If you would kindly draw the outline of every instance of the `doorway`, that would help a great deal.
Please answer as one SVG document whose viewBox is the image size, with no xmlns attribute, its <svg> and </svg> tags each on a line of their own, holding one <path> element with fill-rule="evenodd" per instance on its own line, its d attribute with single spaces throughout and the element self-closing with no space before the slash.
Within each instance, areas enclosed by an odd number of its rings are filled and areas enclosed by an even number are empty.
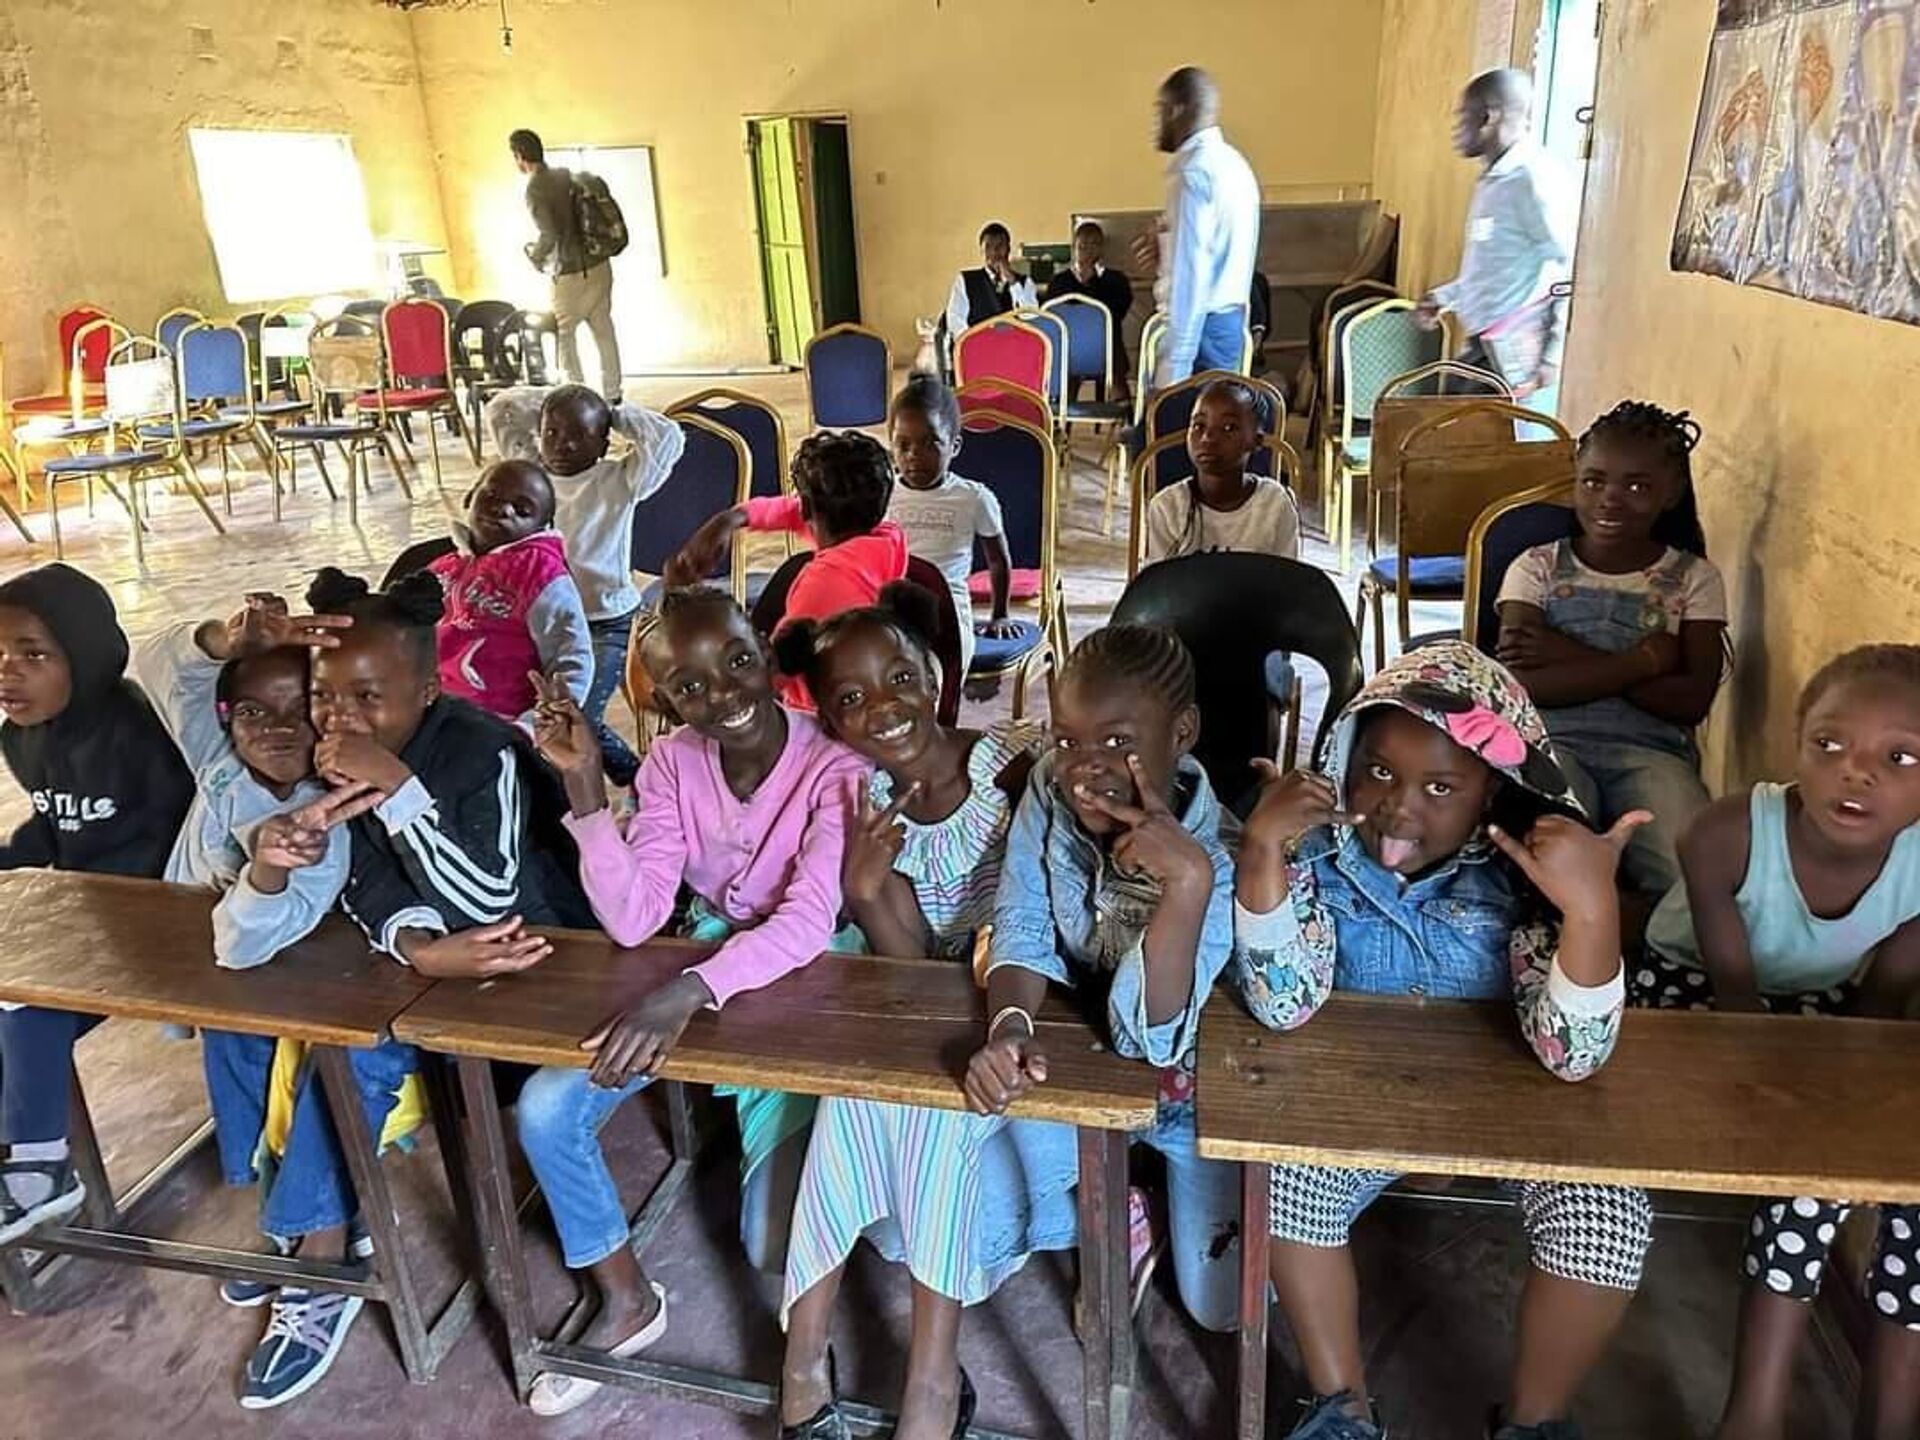
<svg viewBox="0 0 1920 1440">
<path fill-rule="evenodd" d="M 1534 78 L 1537 97 L 1535 124 L 1542 147 L 1560 159 L 1571 173 L 1582 174 L 1589 155 L 1599 53 L 1602 0 L 1545 0 L 1537 39 Z"/>
<path fill-rule="evenodd" d="M 612 319 L 621 350 L 623 368 L 633 374 L 636 365 L 661 349 L 657 322 L 649 324 L 660 308 L 654 303 L 665 272 L 658 211 L 652 146 L 551 146 L 546 153 L 549 165 L 592 174 L 603 180 L 625 219 L 629 237 L 627 248 L 612 259 Z M 582 324 L 576 331 L 585 374 L 598 375 L 596 351 L 594 364 L 587 364 L 584 351 L 594 348 L 590 329 Z"/>
<path fill-rule="evenodd" d="M 800 366 L 806 345 L 821 329 L 861 319 L 848 126 L 845 115 L 750 116 L 746 123 L 770 360 L 779 365 Z"/>
</svg>

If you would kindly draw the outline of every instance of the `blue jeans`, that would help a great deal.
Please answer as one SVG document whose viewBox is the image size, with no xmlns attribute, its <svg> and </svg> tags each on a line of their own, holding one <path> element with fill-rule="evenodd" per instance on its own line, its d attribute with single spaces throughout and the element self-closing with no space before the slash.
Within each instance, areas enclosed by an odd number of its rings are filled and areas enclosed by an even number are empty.
<svg viewBox="0 0 1920 1440">
<path fill-rule="evenodd" d="M 263 1184 L 260 1227 L 264 1233 L 288 1240 L 343 1225 L 357 1213 L 358 1205 L 319 1077 L 310 1063 L 303 1068 L 284 1151 L 274 1165 L 257 1167 L 276 1042 L 272 1037 L 203 1030 L 203 1062 L 223 1176 L 229 1185 Z M 403 1081 L 418 1068 L 418 1054 L 412 1047 L 389 1040 L 371 1049 L 351 1049 L 346 1053 L 373 1133 L 377 1139 Z"/>
<path fill-rule="evenodd" d="M 627 1242 L 630 1228 L 618 1188 L 607 1166 L 597 1133 L 618 1107 L 652 1082 L 642 1076 L 615 1090 L 594 1085 L 586 1068 L 550 1067 L 540 1069 L 527 1080 L 514 1107 L 520 1143 L 550 1211 L 561 1242 L 564 1263 L 571 1269 L 585 1269 L 618 1252 Z M 809 1132 L 803 1129 L 776 1148 L 750 1175 L 742 1194 L 740 1225 L 743 1248 L 756 1268 L 777 1273 L 784 1269 L 789 1229 Z"/>
<path fill-rule="evenodd" d="M 29 1006 L 0 1012 L 0 1142 L 11 1145 L 61 1141 L 67 1137 L 72 1087 L 72 1049 L 79 1038 L 101 1022 L 101 1017 Z"/>
<path fill-rule="evenodd" d="M 1203 324 L 1193 366 L 1189 374 L 1214 369 L 1241 373 L 1246 352 L 1247 330 L 1247 313 L 1245 307 L 1234 307 L 1209 314 Z"/>
<path fill-rule="evenodd" d="M 1607 829 L 1623 814 L 1641 807 L 1656 817 L 1633 834 L 1623 857 L 1620 876 L 1631 889 L 1661 897 L 1683 878 L 1677 854 L 1677 839 L 1710 799 L 1695 762 L 1686 757 L 1651 747 L 1583 738 L 1565 739 L 1554 735 L 1552 743 L 1571 788 L 1599 829 Z"/>
<path fill-rule="evenodd" d="M 585 716 L 595 730 L 600 744 L 605 772 L 616 785 L 624 787 L 633 783 L 640 761 L 632 748 L 604 721 L 607 708 L 624 675 L 633 615 L 589 621 L 594 660 L 594 674 L 584 709 Z"/>
</svg>

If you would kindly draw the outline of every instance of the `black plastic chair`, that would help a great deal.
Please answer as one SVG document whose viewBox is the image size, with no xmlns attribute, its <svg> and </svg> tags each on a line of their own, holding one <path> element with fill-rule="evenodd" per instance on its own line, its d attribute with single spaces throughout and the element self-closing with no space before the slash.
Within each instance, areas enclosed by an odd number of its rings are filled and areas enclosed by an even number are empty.
<svg viewBox="0 0 1920 1440">
<path fill-rule="evenodd" d="M 1364 683 L 1358 637 L 1343 599 L 1329 576 L 1311 565 L 1263 554 L 1216 553 L 1187 556 L 1146 567 L 1126 588 L 1112 612 L 1113 623 L 1158 624 L 1173 629 L 1191 651 L 1197 670 L 1197 701 L 1203 722 L 1195 752 L 1224 803 L 1239 812 L 1252 803 L 1259 782 L 1251 761 L 1273 757 L 1268 721 L 1267 656 L 1280 651 L 1311 658 L 1327 673 L 1328 694 L 1310 753 L 1319 757 L 1333 719 Z"/>
<path fill-rule="evenodd" d="M 960 625 L 951 590 L 939 568 L 921 557 L 910 555 L 905 579 L 931 594 L 935 602 L 935 633 L 929 637 L 932 651 L 941 668 L 942 682 L 937 704 L 937 717 L 944 726 L 957 723 L 962 696 Z M 785 617 L 788 595 L 798 574 L 813 559 L 814 551 L 804 549 L 788 558 L 769 578 L 751 607 L 750 617 L 755 629 L 770 637 Z"/>
<path fill-rule="evenodd" d="M 441 536 L 413 543 L 401 552 L 389 566 L 380 583 L 380 590 L 387 590 L 400 580 L 412 574 L 425 569 L 434 561 L 455 551 L 456 545 L 451 537 Z"/>
</svg>

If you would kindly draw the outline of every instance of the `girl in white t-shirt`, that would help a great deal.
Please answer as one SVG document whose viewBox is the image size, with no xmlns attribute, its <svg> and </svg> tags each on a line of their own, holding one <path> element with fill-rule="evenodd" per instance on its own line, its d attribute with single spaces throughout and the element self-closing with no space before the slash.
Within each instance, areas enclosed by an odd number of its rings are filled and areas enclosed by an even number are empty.
<svg viewBox="0 0 1920 1440">
<path fill-rule="evenodd" d="M 1007 616 L 1011 571 L 1000 506 L 994 494 L 982 484 L 951 473 L 950 466 L 962 447 L 961 414 L 954 392 L 935 377 L 915 373 L 895 397 L 889 410 L 889 433 L 898 480 L 889 502 L 888 515 L 904 531 L 910 552 L 940 568 L 953 597 L 961 638 L 961 669 L 963 677 L 972 659 L 977 635 L 999 638 L 1016 638 L 1019 627 Z M 985 554 L 991 589 L 991 616 L 975 627 L 968 586 L 976 538 Z"/>
<path fill-rule="evenodd" d="M 1247 462 L 1264 438 L 1253 389 L 1239 381 L 1219 380 L 1204 388 L 1193 409 L 1186 445 L 1196 474 L 1155 494 L 1147 510 L 1147 563 L 1196 553 L 1249 552 L 1299 558 L 1299 513 L 1291 491 L 1283 482 L 1247 472 Z"/>
<path fill-rule="evenodd" d="M 1543 714 L 1557 755 L 1594 822 L 1604 828 L 1631 810 L 1648 809 L 1656 819 L 1636 832 L 1623 860 L 1623 881 L 1645 898 L 1622 917 L 1636 937 L 1654 901 L 1681 880 L 1676 839 L 1710 799 L 1701 780 L 1694 731 L 1710 711 L 1726 665 L 1727 606 L 1722 576 L 1707 558 L 1693 490 L 1690 457 L 1701 433 L 1690 417 L 1641 401 L 1624 401 L 1595 422 L 1579 440 L 1573 509 L 1579 533 L 1573 538 L 1528 549 L 1510 567 L 1500 588 L 1498 656 L 1527 687 Z"/>
</svg>

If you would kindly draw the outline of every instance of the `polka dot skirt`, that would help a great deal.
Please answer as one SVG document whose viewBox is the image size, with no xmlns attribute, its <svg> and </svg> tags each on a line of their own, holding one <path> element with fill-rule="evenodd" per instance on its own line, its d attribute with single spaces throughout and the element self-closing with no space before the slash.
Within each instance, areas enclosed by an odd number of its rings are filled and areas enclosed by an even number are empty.
<svg viewBox="0 0 1920 1440">
<path fill-rule="evenodd" d="M 1675 963 L 1649 951 L 1627 967 L 1626 978 L 1629 1005 L 1638 1008 L 1705 1010 L 1712 1009 L 1712 993 L 1707 972 Z M 1778 1014 L 1824 1015 L 1842 1014 L 1847 1010 L 1857 988 L 1851 982 L 1828 990 L 1761 997 L 1770 1012 Z"/>
<path fill-rule="evenodd" d="M 1800 1197 L 1762 1202 L 1751 1217 L 1743 1265 L 1749 1278 L 1779 1295 L 1809 1301 L 1818 1294 L 1833 1240 L 1852 1207 L 1845 1203 Z M 1912 1331 L 1920 1332 L 1920 1206 L 1882 1206 L 1876 1247 L 1865 1280 L 1865 1296 L 1878 1314 Z"/>
</svg>

